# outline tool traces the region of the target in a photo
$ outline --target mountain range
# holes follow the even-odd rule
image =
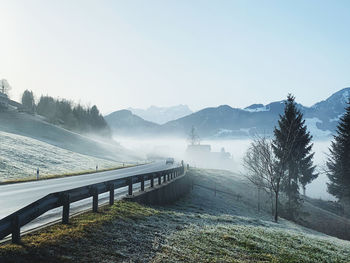
[[[201,138],[237,138],[251,136],[257,134],[271,135],[279,119],[279,115],[283,113],[284,107],[284,100],[281,101],[273,102],[266,105],[260,104],[253,104],[243,109],[239,108],[233,108],[228,105],[223,105],[216,107],[205,108],[201,110],[176,119],[171,120],[163,124],[159,124],[145,120],[128,110],[117,111],[105,117],[107,122],[115,133],[120,135],[137,136],[141,135],[160,136],[174,136],[187,137],[193,125],[196,129],[198,134]],[[335,93],[325,100],[317,103],[310,107],[297,104],[298,108],[303,113],[309,132],[316,138],[322,138],[334,134],[337,125],[340,117],[344,113],[350,93],[350,88],[345,88]]]

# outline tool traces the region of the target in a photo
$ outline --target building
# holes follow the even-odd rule
[[[223,147],[220,152],[211,152],[211,146],[206,144],[202,145],[203,144],[193,144],[188,146],[186,152],[186,159],[191,165],[204,168],[230,169],[233,169],[234,165],[233,159],[230,153],[226,152]]]

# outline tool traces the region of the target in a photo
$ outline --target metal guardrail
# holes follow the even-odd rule
[[[93,213],[98,211],[98,195],[102,193],[109,192],[109,204],[114,205],[114,190],[124,187],[128,187],[128,195],[133,195],[133,185],[137,183],[141,184],[141,191],[145,191],[145,181],[150,181],[150,187],[153,188],[155,184],[154,180],[158,180],[158,185],[160,185],[175,178],[184,173],[184,166],[161,171],[135,175],[102,182],[59,192],[51,193],[19,210],[0,220],[0,240],[11,234],[13,243],[20,243],[21,238],[20,233],[20,228],[50,210],[63,206],[62,217],[62,224],[69,224],[69,212],[71,203],[91,197],[93,197],[92,206]]]

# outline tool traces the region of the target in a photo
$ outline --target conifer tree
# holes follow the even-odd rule
[[[282,185],[282,190],[287,196],[287,207],[288,217],[294,220],[301,201],[299,193],[299,184],[305,189],[305,186],[318,176],[315,172],[315,168],[312,161],[314,154],[311,152],[313,144],[311,142],[312,137],[308,131],[305,124],[305,120],[303,120],[303,115],[297,108],[294,97],[290,94],[289,94],[285,103],[284,115],[280,115],[280,119],[278,122],[278,127],[275,127],[274,133],[275,137],[273,141],[273,149],[278,161],[277,169],[284,173]]]
[[[34,113],[35,109],[35,104],[33,92],[28,90],[25,90],[22,96],[22,104],[25,110],[31,113]]]
[[[337,127],[336,135],[335,135],[330,148],[330,154],[327,163],[327,175],[330,181],[327,185],[328,192],[342,201],[350,199],[350,99],[349,99],[345,114],[340,118],[340,121]]]

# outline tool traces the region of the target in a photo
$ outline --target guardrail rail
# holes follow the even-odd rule
[[[109,192],[109,204],[114,205],[114,190],[124,187],[128,187],[128,195],[133,195],[133,185],[139,183],[141,184],[140,191],[145,191],[145,182],[150,181],[150,188],[153,188],[155,184],[154,180],[158,180],[158,186],[177,177],[184,173],[184,166],[174,168],[156,172],[152,172],[144,174],[139,174],[98,183],[59,192],[51,193],[19,210],[0,220],[0,240],[11,234],[12,242],[17,244],[21,242],[20,228],[48,211],[62,206],[62,224],[69,224],[69,212],[71,203],[92,197],[92,212],[98,212],[98,195],[102,193]]]

